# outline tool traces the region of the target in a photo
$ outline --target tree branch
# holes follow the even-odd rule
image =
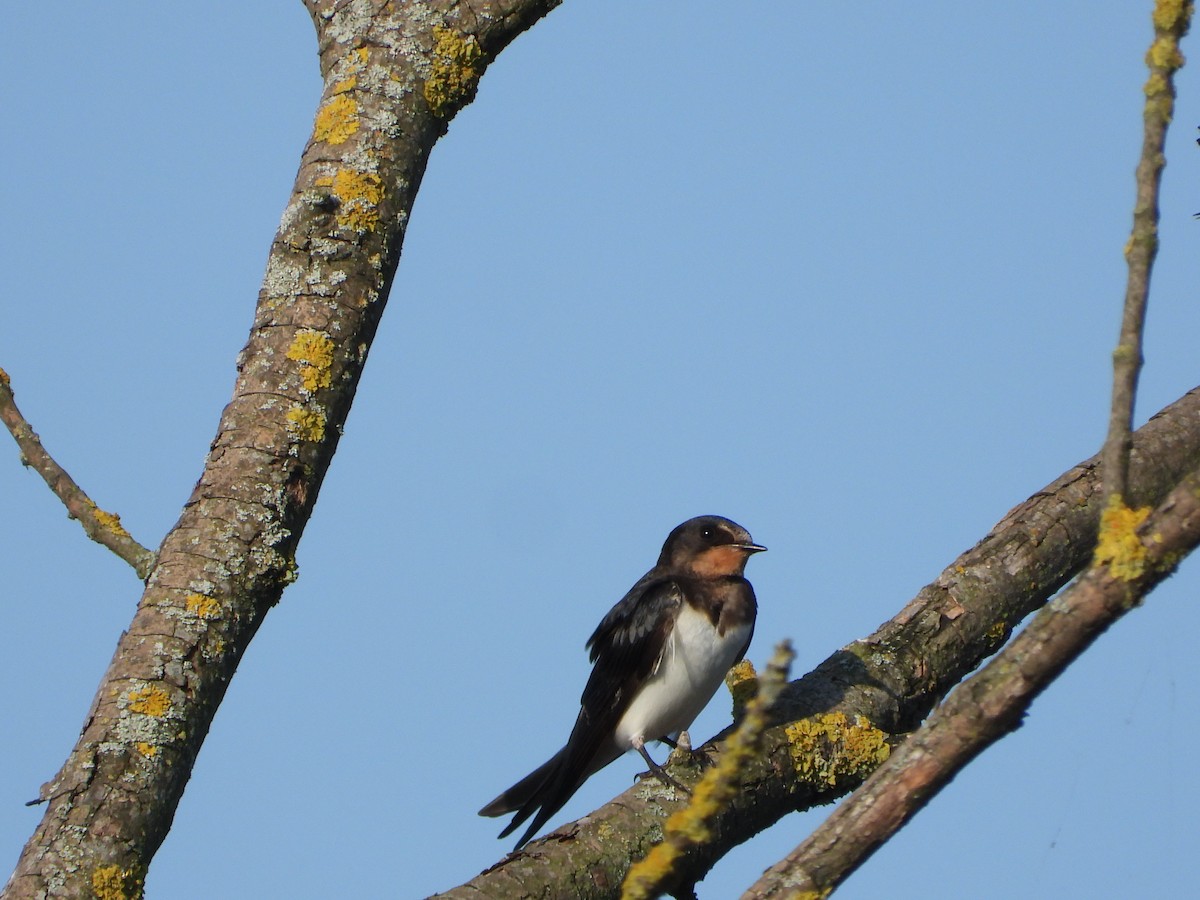
[[[804,894],[826,897],[983,750],[1019,727],[1032,701],[1109,626],[1140,603],[1146,594],[1173,572],[1179,561],[1200,543],[1200,469],[1187,476],[1138,530],[1130,530],[1125,555],[1113,564],[1093,566],[1053,602],[1044,607],[1025,630],[978,674],[965,681],[893,755],[805,841],[767,872],[743,896],[743,900],[772,900]]]
[[[1014,626],[1045,602],[1091,560],[1102,503],[1098,456],[1068,471],[1009,512],[981,542],[954,561],[897,614],[869,637],[839,650],[807,676],[788,684],[774,710],[779,724],[765,733],[763,754],[750,763],[734,801],[710,824],[715,840],[686,850],[676,868],[681,882],[698,881],[727,852],[792,811],[830,802],[856,788],[880,762],[882,738],[914,730],[947,692],[1004,644]],[[644,781],[585,817],[525,846],[466,884],[437,896],[465,900],[482,896],[544,896],[615,897],[631,862],[647,854],[666,817],[682,805]],[[1158,414],[1134,434],[1129,494],[1137,503],[1157,505],[1185,475],[1200,466],[1200,388],[1196,388]],[[718,763],[724,750],[719,737],[704,749]],[[689,772],[672,770],[673,776],[687,784]]]
[[[20,451],[22,464],[35,470],[66,507],[69,517],[78,520],[89,538],[106,547],[133,567],[140,579],[145,580],[153,569],[156,555],[136,541],[121,524],[119,516],[100,509],[61,466],[46,451],[39,437],[18,409],[8,374],[0,368],[0,418],[15,440]]]
[[[1178,44],[1189,28],[1193,6],[1190,0],[1157,0],[1153,14],[1155,36],[1146,58],[1150,74],[1145,86],[1144,127],[1142,151],[1136,170],[1136,198],[1131,236],[1126,247],[1128,274],[1119,340],[1113,355],[1113,385],[1108,431],[1101,455],[1106,496],[1124,503],[1132,422],[1138,378],[1143,361],[1142,340],[1151,273],[1158,246],[1159,192],[1165,160],[1164,152],[1167,129],[1173,114],[1175,96],[1174,75],[1185,61]]]
[[[119,642],[70,757],[40,795],[48,807],[4,891],[5,899],[134,895],[167,831],[217,707],[252,637],[295,573],[294,554],[336,448],[396,270],[405,228],[430,152],[458,109],[470,101],[485,67],[513,38],[558,4],[559,0],[431,0],[417,5],[378,0],[311,0],[324,84],[312,132],[270,253],[248,341],[239,356],[237,378],[198,482],[163,546],[133,620]]]

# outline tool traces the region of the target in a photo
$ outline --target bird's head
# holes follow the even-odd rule
[[[703,577],[712,577],[742,574],[749,556],[767,549],[753,542],[749,532],[733,521],[719,516],[708,515],[691,519],[674,528],[664,544],[658,565],[692,572]]]

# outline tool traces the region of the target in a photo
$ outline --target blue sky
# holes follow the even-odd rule
[[[267,618],[222,706],[147,886],[152,898],[419,896],[466,881],[509,848],[474,810],[561,746],[588,672],[583,643],[607,608],[651,565],[669,528],[700,512],[731,516],[772,549],[749,563],[761,610],[750,658],[760,665],[780,637],[795,641],[798,675],[888,618],[1016,503],[1098,448],[1103,437],[1138,146],[1150,3],[867,4],[637,4],[568,2],[502,54],[435,151],[413,214],[397,280],[341,445],[298,555],[301,577]],[[156,546],[190,492],[230,390],[269,248],[320,91],[312,29],[301,3],[99,6],[69,2],[13,7],[0,40],[9,221],[0,250],[7,283],[0,354],[23,410],[60,462],[143,542]],[[1036,703],[1025,727],[987,752],[846,884],[840,896],[954,897],[1182,895],[1191,885],[1192,813],[1200,803],[1195,767],[1200,569],[1194,560],[1107,635]],[[6,587],[1,613],[0,842],[11,865],[41,814],[22,805],[62,764],[140,590],[130,569],[90,542],[10,448],[0,459]],[[1196,385],[1200,77],[1185,68],[1164,185],[1162,244],[1151,300],[1138,422]],[[792,817],[725,859],[700,887],[701,898],[733,897],[820,821],[821,812]],[[640,765],[630,756],[594,777],[552,824],[580,816],[627,787]],[[719,695],[692,731],[705,739],[728,723],[728,699]]]

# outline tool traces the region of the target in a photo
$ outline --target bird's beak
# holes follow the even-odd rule
[[[752,543],[741,543],[733,545],[738,549],[742,550],[748,554],[766,551],[768,549],[764,546]]]

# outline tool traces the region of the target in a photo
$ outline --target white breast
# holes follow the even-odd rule
[[[684,604],[669,638],[656,670],[635,698],[617,725],[615,739],[622,751],[633,747],[635,737],[647,742],[687,729],[714,694],[748,638],[750,631],[749,624],[730,629],[720,636],[711,621],[704,613]]]

